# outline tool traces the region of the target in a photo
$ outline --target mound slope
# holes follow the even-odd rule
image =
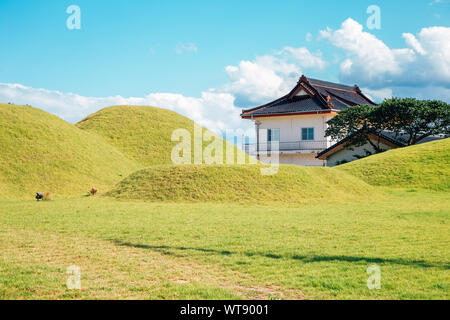
[[[94,186],[102,190],[109,188],[130,173],[140,168],[138,164],[129,159],[114,147],[105,142],[103,138],[85,131],[81,130],[57,117],[38,109],[27,106],[0,104],[0,198],[33,198],[34,192],[51,191],[55,197],[84,193]]]
[[[450,139],[445,139],[427,143],[389,151],[362,159],[337,167],[338,170],[344,171],[362,179],[372,185],[381,186],[402,187],[413,187],[437,190],[450,190]]]
[[[317,200],[324,199],[335,201],[372,197],[377,193],[373,187],[354,177],[343,172],[326,168],[304,167],[289,165],[281,165],[277,174],[270,176],[261,175],[260,166],[252,165],[221,166],[217,165],[192,165],[188,166],[156,166],[137,171],[122,181],[105,195],[125,200],[164,201],[204,201],[268,203],[272,202],[305,203],[315,199]]]
[[[187,118],[169,110],[145,106],[113,106],[101,110],[87,117],[75,125],[79,128],[94,133],[98,134],[104,138],[107,142],[116,147],[126,155],[145,166],[155,165],[172,164],[171,155],[172,148],[178,143],[171,141],[172,133],[178,129],[186,129],[190,134],[192,139],[194,139],[194,122]],[[236,155],[241,152],[238,148],[234,148]],[[210,143],[204,142],[203,148]]]

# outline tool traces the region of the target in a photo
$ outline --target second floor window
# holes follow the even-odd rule
[[[267,132],[267,141],[269,142],[280,141],[280,129],[268,129]]]
[[[314,128],[302,128],[302,134],[301,132],[302,138],[302,140],[314,140]]]

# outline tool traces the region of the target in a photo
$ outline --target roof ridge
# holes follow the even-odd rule
[[[357,91],[357,85],[353,85],[353,86],[345,84],[323,80],[312,78],[308,78],[309,82],[313,85],[324,86],[325,88],[327,84],[330,85],[331,88],[340,89],[340,88],[332,86],[333,85],[337,86],[344,87],[348,88],[348,90],[353,91]],[[342,89],[340,90],[344,90],[346,89]]]
[[[306,99],[294,99],[301,90],[305,91],[307,96],[318,101],[315,109],[326,110],[341,110],[353,105],[363,104],[376,105],[374,102],[363,94],[357,85],[351,86],[306,77],[304,73],[299,79],[295,87],[287,94],[278,99],[260,106],[242,110],[241,117],[255,114],[263,112],[264,109],[270,109],[273,107],[291,103],[297,101],[297,102],[308,100]],[[331,96],[337,104],[336,107],[330,100]]]
[[[302,74],[296,86],[292,91],[290,95],[296,91],[298,90],[298,88],[302,87],[306,90],[308,94],[317,98],[326,110],[327,109],[331,109],[329,104],[328,103],[328,102],[321,94],[317,89],[310,81],[310,79],[303,74]],[[313,92],[308,92],[308,91],[312,91]],[[308,87],[310,87],[311,88],[306,88]],[[304,83],[303,85],[301,84]],[[305,86],[306,83],[306,87]]]

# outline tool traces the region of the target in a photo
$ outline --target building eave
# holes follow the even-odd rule
[[[249,114],[241,114],[241,118],[244,119],[253,119],[257,118],[274,117],[287,116],[302,115],[323,114],[336,114],[340,111],[338,110],[333,109],[330,109],[326,110],[310,111],[300,112],[284,113],[264,114],[259,115]]]
[[[266,104],[256,107],[249,109],[243,109],[241,115],[250,114],[255,111],[264,109],[271,106],[275,104],[277,104],[287,99],[288,97],[288,95],[286,95],[282,97]]]
[[[352,140],[355,135],[362,131],[359,131],[343,139],[326,149],[319,153],[316,158],[321,160],[325,160],[331,155],[343,149],[352,143]],[[404,147],[405,145],[386,136],[381,133],[376,133],[371,130],[367,133],[370,140],[378,140],[382,143],[391,147],[391,148],[395,148]]]

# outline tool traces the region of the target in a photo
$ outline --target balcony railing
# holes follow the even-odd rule
[[[256,143],[252,143],[244,144],[244,151],[249,154],[255,154],[259,151],[261,153],[291,151],[291,152],[300,151],[309,151],[315,153],[317,153],[327,148],[327,141],[304,141],[282,142],[273,142],[259,143],[259,149]]]

